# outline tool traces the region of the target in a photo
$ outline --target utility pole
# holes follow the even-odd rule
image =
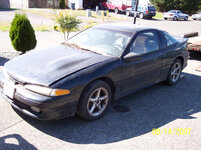
[[[133,4],[135,4],[135,13],[134,13],[134,21],[133,24],[136,24],[136,18],[137,18],[138,3],[139,4],[139,0],[133,0]],[[133,5],[134,6],[134,5]]]

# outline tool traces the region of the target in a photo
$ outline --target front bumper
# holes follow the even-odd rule
[[[1,72],[0,75],[0,95],[11,104],[12,107],[25,114],[36,119],[43,120],[52,120],[69,117],[75,115],[77,107],[78,100],[75,100],[73,95],[71,95],[63,97],[50,97],[41,95],[27,90],[22,88],[20,86],[16,88],[14,96],[12,99],[3,93],[3,89],[4,83],[5,78]],[[38,112],[34,111],[30,108],[34,106],[38,108],[42,111]]]

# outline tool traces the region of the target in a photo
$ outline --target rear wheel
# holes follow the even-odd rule
[[[173,85],[179,81],[182,69],[182,64],[181,60],[177,59],[176,59],[172,65],[169,71],[168,76],[166,80],[166,83],[169,85]]]
[[[117,8],[115,8],[114,12],[115,10],[115,14],[118,14],[119,13],[119,9]]]
[[[98,80],[87,86],[87,87],[82,94],[80,101],[79,101],[77,113],[81,118],[90,121],[95,120],[101,118],[108,107],[108,106],[110,103],[112,95],[111,93],[112,93],[110,88],[108,84],[100,80]]]
[[[176,21],[177,19],[176,15],[173,19],[173,21]]]
[[[140,19],[143,19],[144,18],[144,14],[142,13],[140,13]]]
[[[164,20],[167,20],[167,18],[164,18]]]

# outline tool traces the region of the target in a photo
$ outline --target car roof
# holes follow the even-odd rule
[[[168,10],[171,11],[181,11],[179,10]]]
[[[115,23],[111,23],[109,24],[101,24],[94,26],[96,27],[110,29],[119,31],[123,32],[127,32],[134,33],[145,30],[153,29],[158,30],[158,29],[148,27],[138,26],[140,25],[128,24],[119,24],[117,23],[113,24]]]

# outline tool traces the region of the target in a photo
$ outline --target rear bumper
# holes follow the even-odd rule
[[[8,102],[9,102],[12,107],[25,114],[33,118],[41,120],[52,120],[69,117],[75,115],[78,101],[74,100],[72,95],[71,95],[64,97],[48,97],[44,96],[25,90],[16,88],[16,91],[13,99],[9,98],[8,96],[3,93],[3,89],[2,74],[0,74],[0,95]],[[40,108],[40,112],[33,111],[32,107]]]
[[[153,17],[157,14],[155,13],[148,13],[146,14],[145,15],[145,16],[149,17]]]
[[[174,18],[174,16],[164,15],[163,14],[163,18],[172,19]]]

